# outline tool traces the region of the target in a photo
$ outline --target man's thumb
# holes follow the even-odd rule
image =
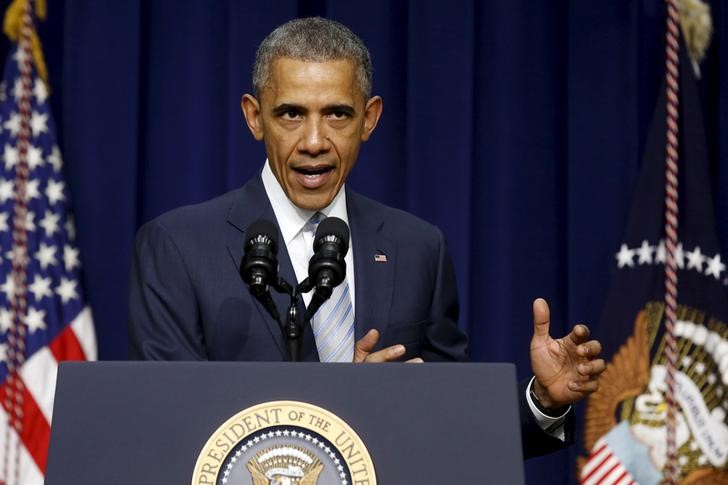
[[[550,319],[550,311],[547,302],[542,298],[537,298],[533,303],[534,333],[534,337],[546,337],[549,335]]]
[[[354,356],[354,362],[362,362],[372,351],[378,342],[379,336],[379,332],[375,329],[371,329],[359,340],[355,343]]]

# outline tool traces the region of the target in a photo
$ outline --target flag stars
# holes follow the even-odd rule
[[[20,115],[16,112],[12,112],[9,119],[3,123],[3,128],[10,130],[12,137],[17,137],[19,133],[20,129]]]
[[[40,302],[44,297],[51,297],[53,293],[50,288],[51,284],[51,278],[44,278],[36,274],[34,280],[32,284],[28,286],[29,291],[34,295],[36,302]]]
[[[25,200],[28,201],[32,199],[38,199],[40,196],[39,187],[39,183],[40,183],[39,179],[33,179],[28,181],[25,187]]]
[[[4,203],[8,200],[14,198],[14,182],[11,180],[0,179],[0,202]]]
[[[31,211],[28,211],[26,214],[25,229],[28,231],[34,231],[36,230],[35,221],[34,223],[35,218],[35,214]]]
[[[56,246],[51,246],[44,244],[46,243],[41,242],[38,250],[35,254],[36,259],[38,260],[41,267],[44,271],[49,266],[57,264],[56,252],[57,248]]]
[[[21,69],[24,62],[27,56],[26,55],[25,51],[22,49],[16,49],[12,57],[16,62],[19,70]]]
[[[7,362],[8,356],[7,357],[7,353],[8,347],[7,349],[7,344],[3,343],[0,343],[0,362]]]
[[[55,213],[51,211],[46,210],[44,217],[39,223],[39,224],[44,230],[47,236],[49,237],[56,233],[59,229],[60,215]]]
[[[55,204],[61,201],[65,198],[63,191],[65,186],[64,182],[60,181],[49,180],[48,185],[46,189],[46,195],[48,198],[50,204]]]
[[[685,266],[684,257],[684,253],[682,243],[678,243],[675,249],[674,256],[676,267],[679,269],[683,269]],[[664,242],[661,240],[663,254],[660,263],[666,263],[668,255],[667,249],[664,245]],[[658,261],[656,258],[656,264]]]
[[[67,245],[64,245],[63,256],[65,269],[69,272],[75,268],[80,266],[79,255],[79,251],[71,246]]]
[[[7,274],[5,282],[0,286],[0,291],[6,294],[6,299],[8,302],[12,300],[16,293],[16,285],[14,280],[11,274]]]
[[[0,311],[0,332],[4,333],[8,332],[13,326],[14,315],[12,311],[6,308],[2,308]]]
[[[48,133],[48,113],[40,113],[36,111],[33,111],[30,122],[31,129],[34,137],[38,137],[43,133]]]
[[[726,270],[726,266],[721,260],[721,254],[717,254],[712,258],[706,258],[707,262],[707,266],[705,270],[705,276],[714,276],[716,280],[720,280],[720,274]]]
[[[57,145],[52,148],[51,154],[47,158],[48,163],[50,163],[53,168],[55,172],[60,172],[62,165],[62,159],[59,147]]]
[[[655,249],[654,246],[651,246],[648,241],[644,240],[642,243],[641,247],[636,250],[638,258],[639,265],[652,264],[653,260],[652,255]]]
[[[18,150],[9,144],[7,142],[4,146],[3,153],[2,157],[5,164],[5,169],[8,171],[12,170],[18,163],[19,159]]]
[[[675,250],[675,257],[677,268],[682,269],[684,269],[685,265],[684,258],[684,252],[682,243],[678,243],[678,244]]]
[[[76,280],[70,280],[61,276],[61,282],[56,288],[56,294],[61,297],[61,300],[65,306],[65,304],[72,300],[76,300],[79,298],[77,289],[78,283]]]
[[[700,272],[702,272],[702,265],[706,257],[702,254],[699,246],[696,246],[694,250],[685,254],[688,260],[687,265],[687,269],[695,269]]]
[[[30,334],[34,334],[38,330],[46,330],[46,325],[44,320],[46,315],[46,310],[38,310],[32,307],[29,307],[27,315],[24,322],[28,328]]]
[[[12,90],[12,95],[16,102],[17,103],[19,103],[23,95],[23,84],[22,79],[19,77],[15,79]]]
[[[43,104],[47,99],[49,95],[47,87],[44,81],[39,78],[35,78],[33,90],[33,94],[36,98],[38,104]]]
[[[44,162],[42,154],[42,149],[31,145],[28,150],[27,162],[30,170],[33,170],[42,165]]]
[[[6,257],[15,265],[22,265],[26,264],[27,260],[27,248],[20,246],[15,246],[10,250],[6,253]]]
[[[618,261],[618,267],[622,268],[625,266],[634,267],[634,263],[633,259],[635,254],[635,250],[629,249],[626,244],[622,244],[619,253],[617,253],[616,257]]]
[[[8,221],[8,213],[4,212],[0,213],[0,232],[5,232],[9,230]]]
[[[674,254],[676,267],[681,270],[694,270],[707,276],[712,276],[723,285],[728,286],[728,277],[723,278],[723,274],[728,274],[728,268],[723,261],[719,253],[712,257],[708,254],[704,254],[698,245],[691,251],[685,251],[682,243],[677,243]],[[616,254],[617,264],[620,269],[625,267],[634,268],[635,264],[634,259],[636,255],[639,266],[653,264],[665,264],[668,255],[664,240],[660,240],[656,246],[652,246],[645,239],[638,248],[631,248],[626,244],[621,244],[620,251]]]

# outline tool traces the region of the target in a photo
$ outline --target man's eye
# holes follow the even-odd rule
[[[289,110],[283,113],[282,114],[282,118],[288,120],[292,120],[299,119],[301,115],[299,111],[293,110]]]
[[[348,113],[344,111],[334,111],[329,115],[334,119],[338,119],[336,120],[344,119],[348,117]]]

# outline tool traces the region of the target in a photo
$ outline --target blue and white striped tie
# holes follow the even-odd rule
[[[312,326],[319,355],[321,362],[352,362],[354,346],[354,314],[348,282],[345,278],[342,283],[335,287],[330,298],[321,306],[312,319]],[[305,230],[309,230],[314,234],[319,223],[325,216],[318,212],[307,222]]]

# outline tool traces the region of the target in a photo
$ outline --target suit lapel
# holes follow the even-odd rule
[[[382,335],[387,325],[392,301],[396,255],[396,243],[386,237],[383,230],[385,222],[380,211],[367,210],[368,201],[347,189],[347,208],[354,251],[355,291],[355,312],[356,340],[360,339],[369,329],[376,328]]]
[[[277,223],[274,211],[266,194],[260,174],[244,186],[241,190],[240,195],[233,204],[228,214],[227,249],[238,272],[244,253],[244,232],[255,221],[259,219],[266,219]],[[283,360],[287,360],[287,352],[279,325],[273,319],[259,302],[255,301],[262,322],[268,329],[279,349]],[[282,234],[278,233],[279,245],[278,254],[279,276],[295,286],[297,282]],[[302,353],[303,360],[312,361],[318,360],[315,341],[309,324],[304,329]],[[279,311],[284,319],[291,299],[271,289],[272,297]],[[304,306],[299,302],[299,314]]]

